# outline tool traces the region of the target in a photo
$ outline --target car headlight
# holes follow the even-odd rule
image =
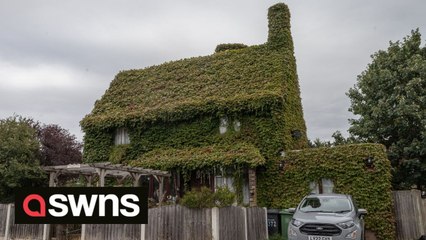
[[[291,227],[289,227],[288,232],[289,237],[290,236],[297,237],[297,232]]]
[[[352,227],[356,224],[352,221],[346,221],[348,222],[338,223],[337,225],[344,229],[347,229]]]
[[[359,231],[355,230],[354,231],[346,235],[345,238],[350,239],[356,239],[357,237],[357,232]]]
[[[291,224],[297,227],[301,226],[301,225],[304,223],[298,220],[293,218],[291,221]]]

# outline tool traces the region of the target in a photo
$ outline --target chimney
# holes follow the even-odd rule
[[[293,43],[291,35],[290,26],[290,13],[287,5],[283,3],[279,3],[270,7],[268,11],[268,19],[269,23],[268,24],[269,31],[268,36],[268,45],[274,48],[279,48],[283,47],[288,49],[292,51],[294,50]]]

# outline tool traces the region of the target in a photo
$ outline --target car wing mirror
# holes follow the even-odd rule
[[[368,214],[367,210],[365,209],[358,209],[358,213],[360,216],[364,216]]]
[[[290,213],[295,213],[296,209],[297,208],[289,208],[288,211]]]

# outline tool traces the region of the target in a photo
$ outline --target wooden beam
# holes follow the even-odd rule
[[[49,173],[49,187],[55,187],[56,185],[58,173],[57,171],[53,172],[53,171]]]
[[[159,205],[161,206],[163,202],[165,197],[164,188],[164,177],[158,177],[159,183]]]

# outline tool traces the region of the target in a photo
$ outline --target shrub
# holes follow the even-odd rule
[[[282,236],[279,234],[275,234],[271,236],[267,239],[270,240],[280,240],[284,239],[283,236]]]
[[[215,205],[218,207],[223,207],[230,206],[234,203],[236,198],[236,194],[232,192],[226,187],[219,187],[214,194]]]
[[[182,205],[191,208],[210,208],[214,207],[214,194],[209,188],[205,187],[201,187],[200,189],[196,189],[186,192],[184,196],[182,198],[180,202]]]
[[[225,187],[219,188],[215,193],[210,189],[206,187],[200,187],[202,188],[192,190],[185,193],[180,202],[184,206],[191,208],[202,208],[223,207],[230,206],[234,203],[236,195],[227,188]]]

